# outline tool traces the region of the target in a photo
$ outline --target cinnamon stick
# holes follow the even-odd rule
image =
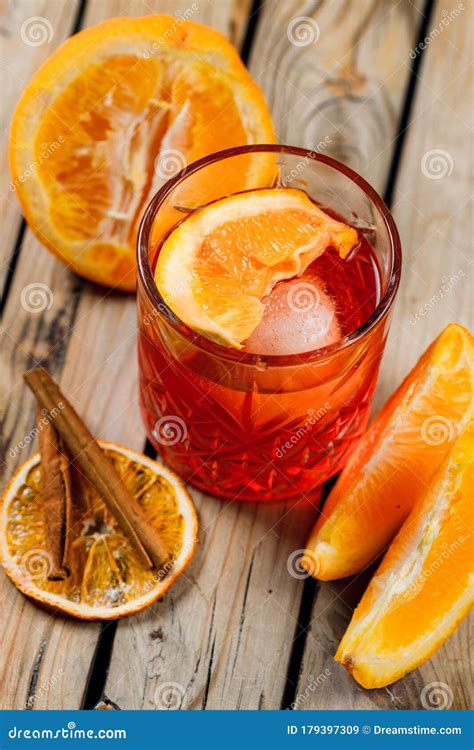
[[[139,504],[123,483],[112,463],[107,457],[48,372],[42,368],[36,368],[25,373],[24,378],[40,404],[45,408],[69,452],[72,460],[96,489],[133,547],[141,563],[148,568],[159,567],[170,557],[167,549],[159,534],[148,521]]]
[[[41,496],[45,511],[47,543],[49,552],[51,556],[50,569],[47,576],[48,580],[53,581],[64,580],[69,574],[72,514],[71,484],[69,462],[65,454],[61,439],[48,417],[42,414],[39,405],[37,411],[37,421],[39,432],[39,444],[44,480]]]

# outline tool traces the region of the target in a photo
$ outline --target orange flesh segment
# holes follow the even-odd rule
[[[427,659],[446,639],[472,606],[474,593],[474,549],[472,533],[474,526],[474,506],[472,502],[472,489],[474,482],[473,448],[474,440],[472,420],[470,425],[462,434],[396,537],[358,606],[337,651],[336,659],[341,662],[361,685],[368,688],[382,687],[395,681]]]
[[[307,559],[308,569],[314,569],[314,557],[318,560],[316,577],[323,580],[342,578],[359,572],[385,550],[419,498],[423,496],[431,480],[470,418],[474,400],[473,388],[474,340],[467,330],[455,323],[445,329],[424,354],[406,379],[389,400],[355,450],[323,508],[307,543],[309,553]]]
[[[166,147],[183,153],[181,166],[213,151],[216,134],[212,126],[222,108],[226,113],[225,122],[219,130],[220,149],[247,142],[247,136],[229,86],[216,80],[210,97],[209,82],[214,72],[201,65],[201,70],[182,71],[172,82],[159,60],[117,55],[99,63],[92,64],[65,89],[50,106],[42,119],[36,138],[37,144],[53,142],[59,133],[63,134],[64,142],[51,158],[44,160],[38,169],[38,174],[50,198],[49,218],[64,240],[93,240],[104,233],[120,245],[136,242],[137,217],[141,215],[157,185],[155,160],[162,140],[166,135]],[[198,88],[192,91],[191,82]],[[83,113],[78,120],[78,110]]]
[[[268,294],[278,281],[298,276],[330,246],[334,246],[344,259],[358,243],[357,230],[332,218],[316,206],[302,190],[273,188],[245,192],[219,200],[193,213],[174,229],[162,245],[156,269],[157,286],[165,301],[177,316],[193,329],[221,343],[239,348],[261,321],[263,310],[262,297]]]
[[[107,230],[117,243],[128,243],[133,210],[147,197],[145,188],[153,170],[153,158],[149,162],[145,137],[150,138],[164,118],[164,108],[154,96],[160,91],[160,68],[156,60],[141,60],[136,57],[119,55],[89,66],[54,100],[42,118],[36,138],[37,144],[53,142],[61,134],[65,141],[52,158],[43,161],[38,173],[49,198],[49,217],[55,228],[66,240],[93,240]],[[128,130],[130,142],[124,142],[124,134]],[[131,153],[131,144],[135,145],[135,152]]]
[[[138,225],[147,203],[160,187],[186,165],[217,150],[259,142],[274,143],[275,136],[266,101],[230,43],[216,31],[186,20],[177,25],[174,17],[165,15],[151,15],[141,18],[113,18],[71,37],[46,61],[27,86],[13,117],[10,141],[12,181],[29,224],[42,242],[77,272],[97,282],[131,291],[135,286],[135,256]],[[242,175],[237,176],[240,187],[257,187],[268,184],[268,160],[260,174],[254,173],[247,183]],[[222,194],[196,176],[187,185],[212,200]],[[236,175],[226,172],[217,175],[220,189],[234,190]],[[253,162],[250,155],[244,165],[249,171]]]

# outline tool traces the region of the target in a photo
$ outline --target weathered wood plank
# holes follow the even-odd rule
[[[302,509],[284,516],[285,509],[223,504],[195,493],[203,529],[199,553],[188,573],[162,604],[119,624],[106,691],[123,708],[154,708],[166,699],[162,685],[173,682],[184,707],[278,708],[301,594],[301,583],[289,578],[285,567],[289,552],[304,545],[308,517]],[[29,361],[28,351],[38,358],[48,354],[48,363],[95,432],[140,448],[144,437],[136,406],[134,334],[135,316],[133,300],[113,295],[104,300],[99,290],[74,278],[28,237],[11,294],[17,305],[8,311],[10,369],[5,388],[5,398],[11,401],[6,420],[7,436],[14,443],[32,427],[32,405],[18,384],[14,393],[8,393]],[[13,601],[13,614],[3,626],[13,671],[20,676],[8,693],[8,707],[22,707],[37,655],[40,662],[35,708],[78,708],[97,633],[96,627],[44,617],[2,579],[1,587]],[[289,113],[280,126],[283,140],[313,146],[321,141],[309,118],[293,120],[293,110],[301,112],[295,98],[288,97],[288,107],[282,97],[282,80],[273,88],[261,79],[276,111]],[[230,2],[206,3],[194,17],[241,38],[243,4]],[[39,315],[31,314],[18,318],[18,301],[25,284],[30,282],[33,263],[36,277],[53,290],[53,306]],[[149,12],[153,6],[166,11],[167,4],[107,2],[93,4],[86,23],[96,22],[108,14]],[[346,707],[372,705],[352,683],[342,689]],[[336,126],[332,154],[342,157],[336,131],[349,114],[342,108],[342,119],[330,118]],[[285,68],[286,52],[281,61],[268,43],[272,58],[288,79],[295,62]],[[275,4],[271,3],[271,25],[260,25],[260,33],[267,41],[275,24]],[[316,692],[335,693],[341,689],[332,676]],[[385,171],[374,161],[373,181],[381,187]],[[383,39],[371,39],[369,50],[379,49],[380,57],[385,54]],[[398,51],[395,27],[380,24],[394,41],[391,51]],[[402,38],[406,57],[409,21],[404,20]],[[311,5],[296,3],[294,15],[303,15]],[[396,103],[385,109],[396,122]],[[27,618],[29,632],[16,633]],[[179,12],[180,3],[167,3],[171,10]],[[331,639],[331,631],[325,626],[321,636]],[[370,156],[371,139],[361,152]],[[327,591],[319,600],[321,615]],[[313,84],[302,90],[312,96]],[[375,112],[385,111],[383,104],[377,104]],[[13,352],[19,341],[24,350]],[[222,10],[231,8],[231,20]],[[370,42],[360,39],[359,49]],[[370,122],[380,122],[378,113]]]
[[[0,145],[2,212],[2,286],[7,275],[10,258],[16,239],[21,219],[21,213],[10,184],[7,156],[9,121],[15,105],[24,87],[35,70],[52,51],[70,32],[77,12],[78,2],[59,3],[54,0],[27,0],[22,3],[2,3],[1,27],[2,31],[2,105]],[[30,685],[36,681],[36,694],[46,695],[53,684],[61,682],[62,672],[56,661],[61,653],[74,654],[75,633],[81,628],[77,623],[64,630],[64,622],[58,618],[53,637],[52,618],[32,605],[13,588],[2,574],[0,588],[3,605],[1,669],[0,674],[1,708],[23,708],[28,702]],[[29,409],[27,420],[23,416],[17,381],[19,370],[14,374],[11,360],[7,369],[8,358],[21,359],[12,341],[4,332],[2,343],[2,437],[1,476],[6,479],[4,461],[7,454],[10,463],[9,472],[20,461],[25,460],[27,452],[17,444],[29,433],[33,423],[33,413]],[[65,317],[56,310],[47,316],[42,329],[45,344],[54,340],[65,322]],[[35,341],[38,331],[33,314],[28,315],[24,314],[19,328],[30,341]],[[12,298],[10,324],[20,309],[21,285]],[[42,679],[42,663],[49,649],[52,667],[48,678]],[[62,689],[67,703],[69,684],[65,682]],[[41,266],[35,262],[35,270],[41,279]],[[22,352],[26,367],[28,350]],[[72,657],[72,669],[80,654]],[[35,697],[33,693],[29,706],[34,707]],[[55,327],[47,328],[54,318]],[[45,254],[41,251],[41,258],[46,260]],[[12,455],[8,456],[7,450],[12,450]]]
[[[393,210],[401,235],[404,252],[404,270],[376,398],[377,406],[381,405],[400,382],[430,342],[449,321],[469,324],[470,306],[469,264],[470,216],[467,200],[470,192],[470,168],[464,153],[470,130],[470,91],[472,97],[472,80],[469,73],[472,41],[467,19],[458,17],[444,27],[442,23],[451,7],[439,2],[430,29],[443,29],[426,50],[397,183]],[[463,624],[429,662],[385,690],[364,691],[331,658],[350,618],[352,610],[369,579],[365,573],[360,580],[322,584],[314,611],[297,692],[302,696],[312,680],[329,667],[332,676],[299,707],[306,708],[378,707],[383,708],[422,708],[421,693],[425,685],[442,682],[442,689],[452,700],[452,708],[467,708],[472,690],[472,674],[467,656],[473,648],[468,636],[468,622]],[[439,149],[446,153],[431,153]]]
[[[393,3],[382,4],[368,0],[356,3],[320,3],[314,2],[273,4],[266,9],[267,23],[262,22],[252,62],[252,69],[267,92],[271,91],[271,100],[280,140],[304,145],[343,161],[361,173],[380,191],[384,189],[409,71],[407,63],[410,47],[414,45],[420,18],[419,9],[413,5]],[[338,670],[332,658],[334,651],[333,620],[348,619],[350,611],[343,597],[339,600],[330,587],[323,584],[319,589],[307,635],[303,672],[294,692],[303,707],[367,707],[371,704],[350,678]],[[304,546],[304,529],[299,547]]]
[[[132,297],[108,293],[74,276],[41,247],[28,231],[13,282],[6,311],[3,347],[5,365],[0,388],[3,411],[2,473],[5,480],[33,448],[19,446],[34,424],[33,402],[21,381],[22,372],[40,359],[60,381],[65,391],[96,434],[142,449],[144,436],[136,401],[135,304]],[[37,689],[31,704],[34,708],[79,708],[98,634],[98,625],[84,624],[47,615],[23,598],[2,574],[0,578],[0,596],[10,603],[1,622],[3,648],[1,656],[0,681],[5,708],[22,708],[26,702],[33,673]],[[179,13],[190,7],[188,2],[142,2],[123,2],[91,3],[84,22],[89,25],[104,19],[104,15],[145,14],[155,11]],[[240,40],[245,29],[245,12],[248,2],[203,4],[203,16],[198,8],[193,17],[216,26]],[[33,310],[21,304],[23,291],[32,283],[40,283],[45,304]],[[146,640],[140,643],[146,654]],[[16,674],[14,681],[7,676]]]
[[[63,40],[69,34],[77,12],[78,0],[73,0],[63,3],[52,0],[24,0],[20,3],[13,3],[3,0],[0,5],[0,44],[1,48],[0,73],[2,92],[2,105],[0,117],[0,181],[2,237],[1,258],[2,269],[1,278],[1,288],[7,274],[10,258],[16,239],[21,219],[21,212],[15,197],[15,185],[10,181],[7,152],[9,124],[15,106],[23,90],[33,73],[46,58]]]
[[[189,572],[161,603],[136,618],[119,624],[106,687],[106,694],[123,708],[155,708],[165,700],[166,684],[175,683],[176,696],[185,708],[264,708],[279,706],[285,682],[286,670],[295,623],[293,613],[298,610],[300,595],[299,585],[287,577],[286,560],[297,543],[301,526],[306,526],[311,509],[300,507],[289,514],[289,508],[267,508],[230,504],[192,492],[200,515],[201,530],[199,551]],[[242,40],[243,25],[237,40],[234,22],[228,28],[234,33],[234,42]],[[274,562],[278,555],[285,565],[275,573]]]
[[[351,166],[381,191],[384,187],[409,69],[409,49],[415,42],[422,3],[368,0],[320,2],[316,0],[265,3],[251,62],[252,72],[269,97],[280,142],[302,145],[333,157]]]
[[[35,423],[34,406],[21,380],[22,372],[41,359],[54,375],[60,378],[70,328],[74,321],[80,284],[66,269],[41,248],[33,237],[28,233],[10,292],[8,305],[5,313],[2,346],[3,362],[1,385],[2,420],[2,484],[17,465],[26,459],[32,448],[29,436]],[[0,580],[0,598],[9,604],[2,608],[0,627],[3,647],[0,656],[0,692],[4,708],[23,708],[28,700],[29,688],[33,675],[37,675],[37,687],[31,707],[78,707],[81,692],[80,676],[87,673],[92,656],[98,629],[96,625],[83,624],[51,615],[42,611],[23,597],[2,573]],[[45,304],[43,312],[28,312],[20,303],[22,291],[37,280],[41,281]],[[66,388],[71,395],[72,388],[66,382]]]
[[[465,147],[472,134],[472,102],[473,91],[472,68],[473,41],[468,16],[472,9],[466,4],[439,2],[429,31],[438,30],[424,53],[420,81],[396,188],[393,210],[401,235],[404,252],[404,270],[380,385],[382,398],[392,391],[439,332],[450,322],[458,322],[472,329],[472,208],[469,203],[472,190],[472,166],[466,156]],[[420,696],[422,688],[431,683],[443,683],[448,697],[452,694],[452,708],[471,708],[474,678],[471,658],[473,638],[467,619],[432,659],[409,677],[390,688],[399,707],[421,707]],[[414,684],[408,691],[407,683]]]
[[[473,88],[472,73],[469,68],[472,50],[472,35],[468,33],[467,5],[465,11],[447,25],[425,50],[417,95],[394,197],[393,212],[401,235],[404,257],[402,281],[394,312],[392,331],[386,357],[391,360],[390,383],[383,377],[381,396],[385,398],[413,365],[435,336],[450,322],[456,321],[468,327],[472,325],[470,271],[472,264],[472,214],[470,207],[472,168],[465,151],[472,128],[470,100]],[[441,2],[431,24],[435,30],[446,17],[444,12],[448,6]]]
[[[201,520],[200,547],[192,567],[164,601],[118,630],[106,693],[123,708],[158,708],[166,706],[166,686],[171,684],[174,698],[182,708],[266,708],[280,706],[295,617],[299,604],[299,586],[287,584],[286,558],[299,542],[302,513],[288,508],[285,518],[281,509],[259,509],[249,504],[225,506],[221,501],[195,495]]]
[[[183,708],[279,708],[282,699],[295,631],[303,583],[287,574],[288,555],[303,547],[314,508],[302,506],[293,508],[251,507],[235,508],[204,498],[197,500],[203,529],[202,548],[189,573],[197,583],[193,588],[184,581],[168,595],[164,603],[139,619],[144,629],[134,626],[134,653],[139,653],[139,641],[148,623],[149,657],[130,665],[122,635],[125,631],[120,625],[106,689],[109,697],[124,708],[152,708],[160,705],[166,695],[165,686],[172,683],[173,698]],[[281,140],[314,148],[327,134],[326,152],[347,159],[351,150],[367,159],[373,144],[363,140],[369,117],[372,129],[382,128],[378,143],[380,150],[394,138],[397,114],[408,71],[400,68],[398,75],[391,75],[386,89],[381,87],[384,72],[408,56],[409,40],[415,35],[412,17],[393,11],[387,20],[375,3],[365,3],[365,13],[360,12],[361,4],[334,3],[321,5],[295,2],[271,3],[265,5],[249,67],[264,89],[275,114]],[[348,132],[342,127],[350,112],[342,98],[350,98],[350,83],[335,93],[332,78],[326,71],[336,63],[332,49],[347,49],[363,34],[362,20],[374,15],[373,36],[367,34],[359,43],[349,82],[364,77],[369,81],[365,91],[359,86],[360,105],[369,97],[376,98],[359,128],[355,122],[347,152],[340,152]],[[286,35],[291,18],[316,10],[321,39],[314,45],[293,48]],[[321,89],[318,101],[322,114],[328,102],[333,109],[329,132],[325,115],[318,121],[313,107],[315,87]],[[374,159],[371,175],[378,174],[379,187],[383,186],[389,154],[384,154],[380,167]],[[378,67],[380,78],[373,81],[373,62],[388,46],[393,55]],[[335,41],[335,31],[340,30],[342,9],[346,24]],[[143,693],[143,669],[147,669],[146,689]],[[352,685],[347,700],[354,702]]]
[[[217,29],[239,48],[243,38],[251,5],[251,0],[218,0],[218,2],[194,2],[190,0],[151,0],[131,0],[101,0],[100,3],[91,3],[87,11],[84,25],[88,26],[116,16],[145,16],[151,13],[166,13],[210,26]]]

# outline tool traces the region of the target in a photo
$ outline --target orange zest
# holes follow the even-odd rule
[[[191,561],[195,549],[197,534],[197,517],[191,499],[178,478],[166,467],[123,446],[99,441],[101,446],[112,461],[122,480],[141,506],[150,524],[156,527],[170,552],[170,558],[160,570],[149,570],[140,564],[129,542],[95,490],[79,472],[73,471],[73,503],[69,565],[71,573],[65,580],[49,581],[48,576],[52,562],[47,543],[45,512],[41,497],[44,482],[39,453],[35,454],[20,467],[6,488],[0,504],[0,558],[5,571],[19,590],[39,603],[51,609],[85,620],[110,620],[138,612],[162,597]]]
[[[328,580],[352,575],[360,571],[384,551],[411,511],[418,499],[424,496],[437,471],[471,417],[474,401],[473,367],[474,363],[474,340],[467,330],[456,324],[451,324],[434,341],[402,384],[389,400],[355,450],[323,508],[307,543],[308,555],[302,559],[302,564],[319,579]]]
[[[235,48],[218,32],[187,20],[179,23],[169,15],[151,15],[139,18],[111,18],[70,38],[43,64],[24,91],[13,118],[10,139],[10,160],[13,186],[29,224],[41,242],[79,274],[102,284],[132,291],[135,284],[135,250],[138,225],[148,201],[164,182],[194,160],[227,147],[275,140],[271,118],[264,97],[242,63]],[[234,189],[235,174],[215,174],[223,191]]]
[[[470,609],[474,600],[474,506],[472,500],[472,489],[474,485],[474,435],[472,422],[456,441],[444,463],[429,484],[392,544],[358,606],[339,646],[336,657],[362,686],[376,688],[390,684],[421,664],[443,643]]]
[[[260,300],[270,292],[276,283],[302,274],[312,261],[332,245],[344,259],[358,243],[357,230],[332,218],[313,203],[302,190],[270,188],[243,192],[214,202],[192,213],[173,230],[163,244],[158,259],[155,277],[158,288],[165,301],[177,316],[193,329],[222,344],[239,348],[261,322],[264,306]]]

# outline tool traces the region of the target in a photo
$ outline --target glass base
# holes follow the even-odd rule
[[[343,437],[326,440],[326,448],[322,448],[318,438],[304,441],[289,455],[276,459],[278,449],[267,444],[264,449],[256,445],[252,451],[250,446],[226,446],[216,450],[216,435],[207,435],[204,424],[188,426],[185,437],[172,445],[165,445],[157,440],[154,425],[159,420],[154,420],[142,402],[141,406],[143,418],[149,439],[162,459],[185,481],[207,494],[235,501],[272,502],[317,497],[323,484],[341,470],[365,430],[369,415],[368,403],[351,412],[337,426]],[[174,440],[179,436],[177,431],[169,434],[169,439]]]

